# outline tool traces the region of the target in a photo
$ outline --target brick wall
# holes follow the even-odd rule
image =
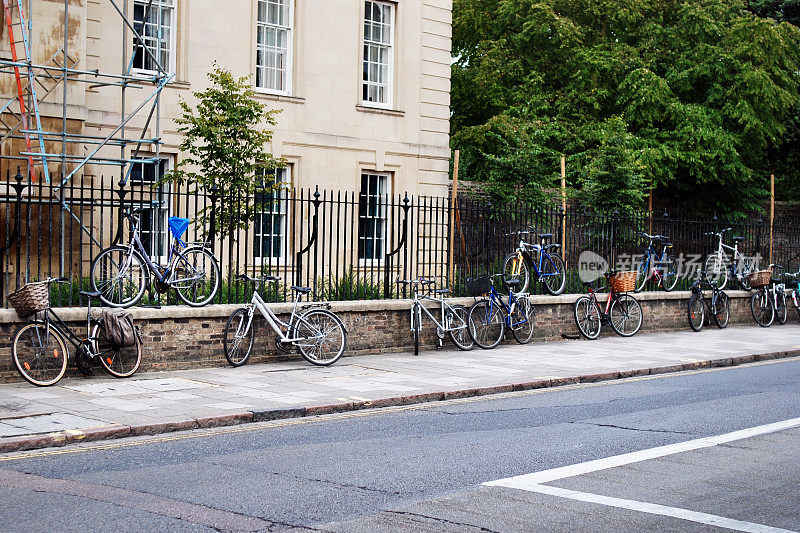
[[[144,349],[141,371],[152,371],[221,366],[227,365],[222,349],[222,332],[228,316],[237,306],[220,305],[197,309],[182,307],[132,310],[143,337]],[[348,332],[348,345],[344,356],[411,350],[413,341],[409,328],[409,302],[402,300],[389,301],[335,302],[332,309],[342,318]],[[688,330],[687,311],[688,293],[646,293],[636,296],[642,304],[644,315],[642,331]],[[559,340],[563,334],[572,335],[579,334],[572,315],[576,294],[557,297],[539,296],[533,298],[536,312],[535,341]],[[13,311],[0,310],[0,381],[21,381],[11,361],[11,337],[22,324]],[[257,321],[256,340],[251,362],[265,362],[283,360],[302,360],[298,354],[282,354],[275,346],[275,337],[262,318]],[[728,292],[732,299],[731,324],[754,324],[746,292]],[[84,327],[85,309],[64,309],[56,311],[78,331]],[[423,322],[422,350],[434,350],[437,343],[434,330],[428,322]],[[287,318],[291,306],[277,303],[273,308],[283,320]],[[458,300],[465,305],[472,305],[473,298]],[[604,327],[603,335],[614,335],[609,327]],[[515,342],[509,333],[507,342]],[[445,341],[446,348],[454,345]],[[69,372],[75,375],[71,365]]]

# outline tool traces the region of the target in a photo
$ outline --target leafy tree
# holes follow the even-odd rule
[[[259,194],[273,190],[277,187],[272,177],[274,169],[283,167],[286,161],[274,157],[266,150],[273,133],[268,129],[259,129],[259,125],[275,126],[275,116],[280,110],[268,110],[266,105],[253,99],[248,77],[236,79],[230,72],[216,66],[208,75],[212,85],[204,91],[193,92],[198,101],[195,111],[184,101],[179,102],[183,114],[176,121],[183,136],[180,148],[187,155],[164,179],[168,181],[197,184],[208,190],[216,190],[219,197],[214,213],[219,236],[224,237],[238,229],[247,228],[258,210],[257,202],[247,200]],[[201,210],[199,218],[206,227],[212,215],[212,204]]]

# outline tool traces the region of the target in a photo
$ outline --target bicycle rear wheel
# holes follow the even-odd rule
[[[509,320],[512,333],[517,342],[521,344],[525,344],[529,343],[533,336],[535,325],[535,315],[533,306],[527,296],[518,299],[510,316]]]
[[[476,304],[470,309],[468,317],[469,329],[471,335],[476,344],[482,348],[489,349],[496,347],[502,341],[505,329],[505,317],[498,306],[490,305],[490,300],[482,300]]]
[[[635,292],[641,292],[645,287],[650,278],[650,262],[651,256],[649,253],[643,255],[639,260],[638,264]]]
[[[530,274],[528,266],[522,254],[515,252],[507,255],[504,259],[502,273],[503,285],[508,292],[520,293],[526,291],[530,282]],[[513,280],[519,280],[519,285],[512,291],[507,282]]]
[[[254,326],[252,322],[249,318],[249,313],[248,308],[241,308],[234,311],[230,316],[226,323],[223,340],[224,355],[231,366],[236,367],[244,365],[249,359],[254,343]]]
[[[713,319],[718,328],[722,329],[726,327],[728,324],[730,316],[730,300],[726,293],[720,291],[716,296],[715,300],[713,303],[714,312]]]
[[[705,322],[705,309],[704,298],[698,294],[693,294],[689,300],[687,309],[689,324],[693,331],[698,332],[702,330]]]
[[[576,301],[574,309],[574,315],[576,323],[582,335],[589,340],[597,339],[600,334],[601,328],[601,318],[598,310],[596,306],[588,296],[582,296]]]
[[[662,266],[663,271],[662,286],[666,292],[671,292],[676,286],[678,281],[676,259],[674,255],[669,255]]]
[[[760,327],[769,327],[774,319],[775,312],[769,292],[765,287],[753,294],[750,301],[751,311],[755,321]]]
[[[616,333],[624,337],[632,336],[638,332],[643,322],[643,312],[640,303],[633,297],[628,294],[621,294],[612,303],[609,313],[612,327]]]
[[[95,257],[90,267],[92,291],[100,291],[99,299],[107,306],[125,308],[135,305],[141,300],[147,285],[148,273],[144,265],[144,260],[137,252],[121,246],[113,246],[102,251]]]
[[[471,337],[469,332],[468,321],[469,310],[465,307],[460,305],[455,305],[452,312],[445,308],[445,312],[451,315],[449,322],[449,327],[458,329],[450,329],[448,333],[453,343],[461,349],[466,351],[474,349],[475,343]]]
[[[304,339],[294,343],[300,355],[310,363],[319,366],[328,366],[336,362],[342,355],[346,346],[346,331],[340,319],[332,312],[322,309],[312,309],[301,316],[294,328],[293,337]]]
[[[104,369],[113,376],[119,378],[129,377],[137,371],[141,363],[141,354],[142,350],[141,343],[138,333],[135,336],[135,345],[127,347],[114,348],[106,338],[104,332],[104,328],[97,322],[92,329],[91,336],[94,351]]]
[[[218,290],[221,282],[220,270],[213,254],[207,248],[194,247],[186,249],[179,253],[175,266],[175,270],[170,285],[175,289],[180,299],[189,306],[200,307],[205,305],[212,301]]]
[[[564,262],[560,255],[553,253],[549,253],[543,257],[542,266],[541,279],[548,293],[552,295],[559,295],[564,291],[566,283],[566,276]]]
[[[58,333],[41,322],[32,322],[20,328],[14,336],[12,348],[12,358],[17,369],[24,379],[37,386],[49,386],[55,384],[62,378],[66,371],[68,354],[64,341]]]

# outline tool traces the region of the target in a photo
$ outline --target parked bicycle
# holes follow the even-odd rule
[[[772,268],[783,268],[779,265],[770,264],[768,270],[754,272],[750,277],[750,285],[757,290],[753,294],[750,301],[752,315],[759,326],[769,327],[777,317],[779,324],[784,324],[787,320],[787,310],[785,284],[779,279],[773,278],[772,273]]]
[[[705,269],[710,279],[716,283],[720,290],[724,289],[729,277],[733,277],[744,290],[750,290],[751,286],[747,276],[754,270],[753,260],[740,252],[738,247],[745,238],[738,236],[733,237],[734,246],[729,246],[723,242],[724,234],[733,229],[729,227],[717,232],[708,232],[703,235],[714,236],[718,239],[717,250],[708,256],[705,265]]]
[[[637,232],[636,234],[650,240],[645,254],[639,260],[635,292],[641,292],[649,280],[654,279],[657,286],[661,286],[667,293],[675,288],[678,279],[677,274],[676,257],[669,252],[673,246],[668,237],[663,235],[651,235],[644,232]]]
[[[730,314],[730,300],[726,293],[721,290],[714,281],[708,279],[707,272],[701,271],[700,278],[694,282],[691,288],[692,295],[689,300],[687,313],[690,326],[693,330],[697,332],[701,331],[705,323],[706,311],[713,319],[718,328],[722,329],[728,325]],[[708,287],[712,290],[711,298],[707,298],[703,290],[704,285]]]
[[[798,318],[800,318],[800,270],[793,273],[784,273],[783,278],[786,294],[786,299],[794,308],[798,314]],[[787,303],[787,309],[789,304]]]
[[[268,275],[258,279],[247,275],[239,275],[239,279],[255,283],[255,288],[250,304],[234,311],[230,316],[225,327],[223,340],[224,354],[229,363],[235,367],[244,365],[251,355],[255,338],[254,316],[257,310],[276,334],[276,346],[280,351],[289,352],[293,346],[303,358],[310,363],[319,366],[328,366],[338,361],[346,348],[347,332],[340,318],[332,312],[330,303],[311,303],[300,306],[302,296],[312,293],[312,288],[296,286],[290,287],[295,294],[294,306],[288,322],[282,321],[269,307],[258,291],[258,286],[268,282],[277,284],[281,281],[280,277]]]
[[[581,334],[588,339],[595,339],[599,337],[603,325],[610,325],[617,334],[624,337],[629,337],[637,333],[641,327],[643,320],[643,312],[640,303],[628,293],[635,289],[636,271],[617,273],[612,272],[605,275],[601,283],[595,286],[593,281],[582,283],[588,290],[588,295],[577,299],[574,309],[574,317]],[[609,294],[604,307],[600,304],[597,294],[606,290],[610,288]]]
[[[545,244],[554,238],[552,233],[537,234],[540,244],[528,242],[521,238],[517,249],[504,258],[502,268],[504,284],[507,290],[511,291],[511,285],[507,282],[515,280],[519,281],[514,290],[523,293],[528,291],[529,285],[531,279],[541,282],[550,295],[559,295],[564,291],[566,283],[566,273],[563,260],[557,251],[560,245],[555,243]],[[512,235],[526,235],[535,233],[534,229],[512,233]]]
[[[115,348],[107,338],[102,320],[92,317],[91,299],[99,296],[99,291],[80,291],[80,295],[85,296],[88,302],[85,334],[78,336],[50,307],[50,285],[54,283],[67,283],[65,278],[48,278],[44,281],[25,284],[23,288],[9,296],[9,301],[23,319],[43,311],[42,316],[19,329],[13,337],[12,346],[12,356],[15,366],[24,379],[37,386],[49,386],[58,382],[66,372],[69,353],[65,342],[69,342],[76,350],[76,363],[79,357],[89,361],[97,360],[108,373],[118,378],[129,377],[135,373],[141,362],[141,341],[137,332],[134,346]]]
[[[130,221],[132,237],[127,245],[115,245],[101,251],[94,259],[91,265],[91,276],[92,290],[100,292],[100,301],[109,306],[126,308],[137,304],[142,298],[147,287],[153,287],[159,294],[174,289],[181,300],[188,305],[195,307],[203,306],[212,301],[221,284],[221,275],[217,260],[206,243],[186,243],[181,238],[192,221],[182,218],[169,216],[169,227],[173,240],[166,262],[166,266],[162,266],[151,257],[140,240],[139,219],[137,215],[143,212],[141,208],[123,211],[123,216]]]
[[[414,345],[414,354],[418,356],[423,313],[435,324],[439,344],[441,348],[445,336],[449,336],[455,345],[464,350],[470,350],[474,348],[474,343],[469,334],[467,324],[468,311],[464,306],[455,304],[451,305],[445,298],[450,293],[449,289],[435,289],[435,281],[421,278],[410,280],[397,280],[398,284],[410,286],[412,293],[412,301],[410,322]],[[439,305],[441,322],[435,317],[424,303],[426,301],[434,302]],[[420,293],[434,289],[436,297]]]
[[[535,319],[534,310],[527,293],[516,292],[520,280],[508,280],[509,289],[508,302],[504,301],[501,295],[496,291],[492,282],[493,276],[481,276],[468,285],[469,291],[472,296],[483,296],[483,298],[471,307],[468,315],[469,331],[472,338],[478,346],[487,350],[495,347],[503,340],[506,329],[510,329],[515,339],[521,344],[527,344],[532,338],[535,325]]]

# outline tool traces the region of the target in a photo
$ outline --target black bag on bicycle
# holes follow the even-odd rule
[[[133,315],[129,312],[120,310],[114,311],[104,309],[102,313],[102,323],[105,337],[115,349],[133,346],[136,344],[136,331],[133,320]]]

